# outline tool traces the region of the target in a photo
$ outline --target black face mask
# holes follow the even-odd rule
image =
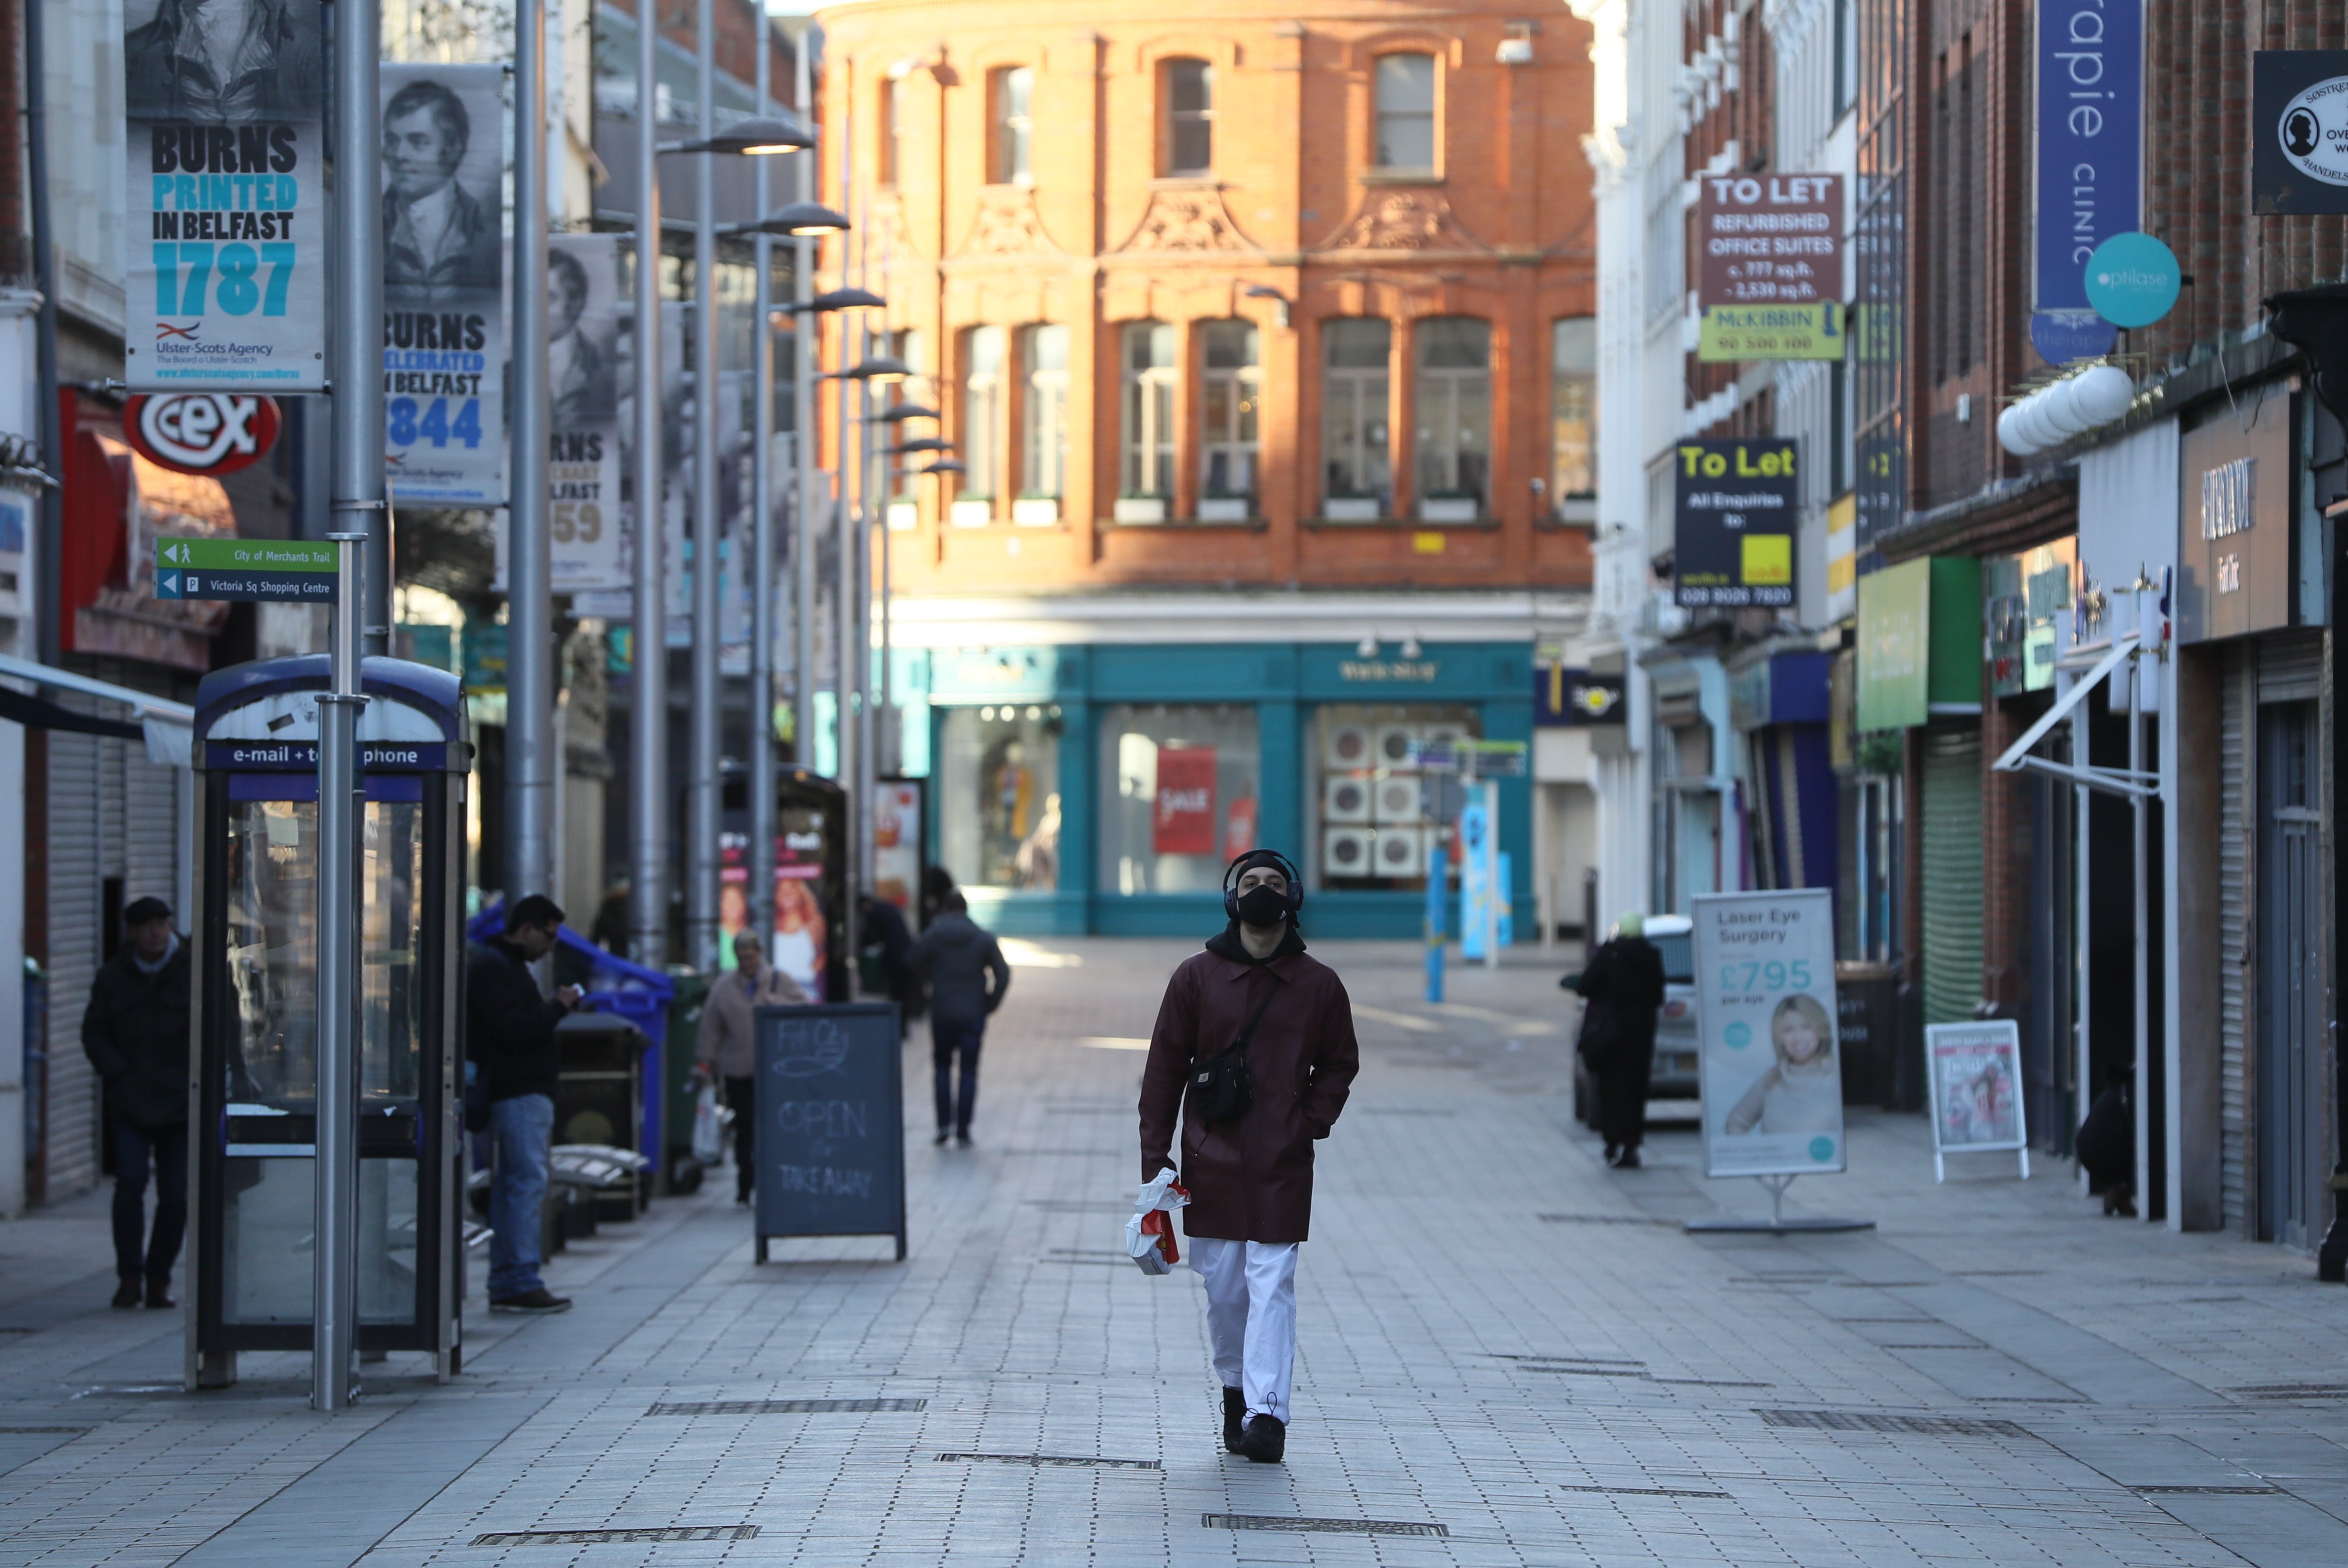
[[[1242,923],[1262,929],[1279,925],[1286,917],[1288,907],[1286,894],[1265,884],[1259,884],[1241,893],[1237,900],[1239,917]]]

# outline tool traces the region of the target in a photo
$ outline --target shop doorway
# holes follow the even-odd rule
[[[2310,1246],[2316,1212],[2315,1165],[2321,1140],[2316,1119],[2322,1099],[2318,1077],[2324,1025],[2322,934],[2322,825],[2317,777],[2318,714],[2315,702],[2262,704],[2259,709],[2258,1030],[2256,1123],[2259,1238],[2302,1249]]]

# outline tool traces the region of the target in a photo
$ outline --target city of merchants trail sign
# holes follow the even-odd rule
[[[330,542],[165,537],[158,540],[154,595],[160,599],[328,603],[337,599],[336,544]]]

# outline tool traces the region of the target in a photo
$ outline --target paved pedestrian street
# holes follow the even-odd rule
[[[1321,1157],[1314,1228],[1299,1272],[1301,1364],[1285,1466],[1224,1455],[1196,1277],[1144,1278],[1120,1253],[1137,1167],[1134,1093],[1160,985],[1187,944],[1074,940],[1009,944],[1017,978],[987,1040],[973,1151],[931,1147],[926,1034],[906,1050],[911,1255],[898,1264],[885,1241],[779,1242],[763,1267],[725,1177],[554,1259],[549,1283],[579,1305],[552,1319],[489,1317],[475,1269],[466,1375],[441,1388],[405,1357],[371,1368],[368,1398],[340,1418],[305,1408],[305,1357],[248,1357],[235,1389],[182,1395],[178,1314],[112,1312],[102,1192],[0,1228],[0,1561],[9,1564],[491,1565],[1323,1563],[1886,1567],[1910,1563],[2281,1568],[2348,1563],[2348,1295],[2281,1250],[2103,1218],[2060,1161],[2019,1182],[2010,1155],[1959,1161],[1939,1188],[1920,1119],[1855,1119],[1849,1175],[1796,1183],[1788,1210],[1872,1217],[1876,1231],[1793,1239],[1684,1233],[1685,1217],[1767,1211],[1756,1182],[1705,1181],[1690,1131],[1657,1132],[1644,1170],[1612,1173],[1570,1113],[1570,1011],[1537,954],[1450,975],[1450,1004],[1426,1006],[1415,945],[1316,943],[1353,991],[1365,1063],[1352,1102]]]

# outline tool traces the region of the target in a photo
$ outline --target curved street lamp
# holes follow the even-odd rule
[[[661,153],[710,153],[756,156],[773,155],[815,147],[815,133],[795,119],[778,117],[756,117],[737,121],[726,129],[700,139],[659,148]]]
[[[773,236],[806,237],[847,232],[852,227],[849,219],[837,211],[814,201],[794,201],[752,222],[725,226],[717,232],[724,235],[763,234]]]

